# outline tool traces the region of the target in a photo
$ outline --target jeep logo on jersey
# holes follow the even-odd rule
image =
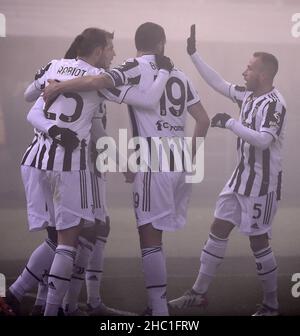
[[[4,14],[0,13],[0,37],[6,37],[6,19]]]
[[[158,131],[162,131],[164,129],[169,129],[171,131],[184,131],[184,126],[176,126],[176,125],[174,126],[169,124],[169,123],[162,120],[158,120],[156,123],[157,129]]]

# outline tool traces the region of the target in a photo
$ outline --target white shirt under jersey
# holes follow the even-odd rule
[[[285,131],[286,119],[286,104],[281,94],[275,88],[271,91],[258,97],[254,97],[252,92],[246,90],[246,88],[235,85],[231,85],[229,95],[234,102],[240,107],[240,114],[239,121],[246,127],[259,132],[266,132],[272,135],[274,139],[270,146],[266,149],[262,150],[248,143],[239,137],[237,140],[238,164],[226,186],[230,190],[246,196],[259,196],[264,195],[272,191],[277,191],[277,196],[280,200],[282,169],[282,148]]]
[[[36,132],[35,137],[32,143],[28,148],[23,157],[22,164],[45,170],[70,171],[71,170],[83,170],[87,168],[88,150],[88,146],[90,139],[90,132],[93,117],[99,113],[99,105],[103,102],[104,98],[99,96],[98,92],[92,90],[91,92],[69,93],[65,93],[60,95],[44,107],[44,116],[53,121],[53,125],[57,125],[59,127],[68,128],[75,132],[80,141],[79,145],[73,152],[69,152],[44,133]],[[98,75],[104,71],[94,67],[81,59],[63,59],[52,61],[38,72],[35,77],[35,84],[38,89],[43,89],[47,83],[47,79],[55,79],[61,81],[69,80],[87,75]]]

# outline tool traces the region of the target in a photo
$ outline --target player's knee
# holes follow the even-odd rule
[[[110,220],[109,216],[106,216],[106,218],[105,222],[102,221],[97,219],[95,220],[96,228],[96,234],[97,236],[108,237],[110,232]]]
[[[57,241],[58,241],[56,228],[54,227],[47,227],[46,230],[47,230],[48,238],[51,242],[57,246]]]
[[[234,227],[235,226],[231,223],[227,221],[222,220],[217,218],[215,218],[213,223],[211,227],[211,233],[217,237],[218,237],[221,239],[227,239],[231,232]]]
[[[149,248],[155,246],[161,246],[162,244],[162,231],[154,228],[151,223],[140,226],[139,228],[140,244],[141,248]]]
[[[254,236],[249,236],[250,246],[252,251],[255,252],[256,252],[268,247],[269,245],[269,241],[267,233],[262,235]]]
[[[94,225],[90,227],[86,227],[82,229],[80,233],[79,238],[83,238],[85,240],[90,243],[95,244],[96,240],[97,233],[96,230],[96,224],[94,224]]]

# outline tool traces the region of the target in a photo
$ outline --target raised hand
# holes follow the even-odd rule
[[[195,24],[192,24],[190,28],[190,35],[187,40],[187,52],[189,55],[193,55],[196,51],[196,33]]]

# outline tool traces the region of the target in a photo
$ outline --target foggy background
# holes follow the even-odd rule
[[[291,37],[292,15],[300,10],[300,0],[150,0],[107,0],[74,1],[0,0],[0,12],[6,16],[7,38],[0,37],[0,250],[0,262],[26,259],[43,238],[44,233],[29,233],[27,227],[25,198],[19,168],[21,157],[33,137],[32,127],[26,122],[26,115],[31,105],[23,100],[24,89],[33,80],[35,72],[50,60],[62,57],[76,35],[86,28],[93,26],[115,32],[114,44],[117,56],[113,60],[114,66],[135,55],[134,40],[135,29],[143,22],[150,21],[163,25],[167,36],[166,55],[170,56],[177,67],[185,71],[197,88],[210,117],[219,112],[225,112],[238,117],[237,106],[213,91],[200,78],[186,53],[186,39],[191,24],[196,23],[197,48],[205,60],[230,82],[243,85],[242,73],[254,51],[264,51],[272,53],[279,58],[279,72],[276,78],[275,85],[287,100],[288,124],[284,152],[283,198],[274,224],[273,247],[277,255],[287,257],[300,257],[300,209],[300,161],[299,156],[300,102],[299,98],[300,78],[300,38]],[[210,129],[205,144],[205,174],[203,183],[194,186],[187,227],[181,232],[165,235],[165,251],[168,256],[197,258],[209,231],[216,198],[236,164],[235,136],[227,130]],[[111,233],[106,253],[107,257],[140,257],[139,246],[131,202],[131,186],[123,184],[123,178],[120,174],[109,176],[108,189],[108,202],[111,218]],[[119,128],[130,128],[126,106],[108,103],[108,133],[116,135]],[[232,257],[250,255],[247,239],[234,232],[227,254]],[[296,268],[290,272],[300,272],[300,264]],[[189,121],[191,130],[194,123]]]

